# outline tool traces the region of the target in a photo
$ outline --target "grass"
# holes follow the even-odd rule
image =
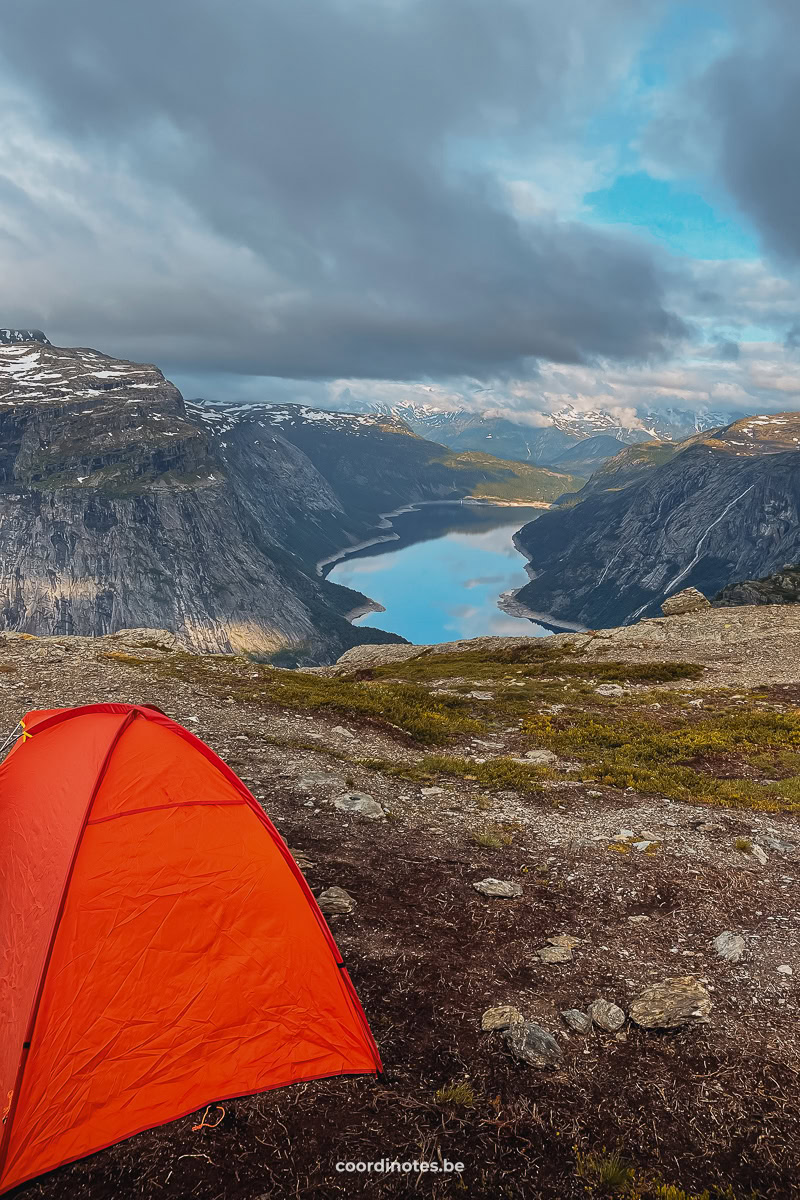
[[[471,716],[470,705],[463,697],[436,697],[427,689],[412,683],[369,683],[336,677],[330,678],[292,671],[280,671],[270,666],[237,659],[210,670],[198,656],[177,652],[162,660],[139,660],[129,655],[124,661],[146,665],[165,678],[201,684],[211,693],[245,704],[269,704],[300,711],[326,711],[344,716],[367,718],[394,729],[404,731],[423,744],[444,743],[452,734],[481,732],[483,725]]]
[[[635,1180],[635,1169],[624,1160],[618,1152],[606,1153],[584,1152],[576,1151],[576,1175],[586,1181],[594,1190],[602,1195],[615,1196],[629,1194]]]
[[[775,812],[800,810],[800,775],[765,784],[749,778],[720,778],[709,769],[708,759],[736,755],[747,761],[748,754],[761,755],[767,747],[778,752],[800,748],[800,712],[785,713],[739,709],[717,713],[690,723],[684,720],[672,728],[665,728],[653,719],[632,714],[614,725],[590,712],[573,712],[564,716],[534,715],[523,724],[528,735],[554,751],[582,762],[581,778],[620,788],[632,787],[639,791],[662,794],[674,799]]]
[[[539,794],[542,790],[542,781],[549,776],[545,768],[524,765],[503,757],[482,763],[455,756],[433,754],[424,756],[418,763],[397,763],[382,759],[363,759],[361,765],[385,774],[396,776],[423,783],[437,779],[443,775],[457,777],[499,790],[512,790]]]
[[[661,683],[685,680],[696,680],[702,677],[703,668],[695,664],[680,662],[668,662],[637,664],[614,661],[599,662],[582,658],[570,646],[553,648],[533,638],[515,647],[495,647],[453,654],[427,652],[405,662],[374,668],[368,675],[375,679],[389,678],[421,683],[466,676],[471,682],[515,680],[583,680],[594,684],[602,682],[637,683]],[[520,668],[509,676],[509,667]]]
[[[488,825],[483,828],[472,833],[471,837],[474,843],[484,848],[494,850],[500,850],[512,845],[514,837],[513,831],[502,825]]]
[[[503,790],[542,795],[553,771],[515,760],[525,748],[547,748],[575,766],[558,774],[567,781],[603,784],[683,801],[767,812],[800,812],[800,709],[777,713],[752,692],[753,707],[736,704],[726,689],[691,691],[705,702],[702,709],[688,707],[688,695],[677,689],[655,691],[647,686],[699,679],[703,669],[692,664],[671,662],[640,664],[586,661],[570,647],[552,647],[533,639],[511,647],[485,645],[472,653],[446,654],[427,653],[411,660],[357,673],[350,677],[329,677],[283,670],[242,658],[207,659],[180,652],[152,660],[114,650],[107,654],[122,664],[145,667],[162,678],[202,686],[208,693],[243,704],[329,714],[338,719],[361,721],[392,734],[403,732],[421,747],[441,748],[411,763],[382,758],[364,760],[362,765],[419,782],[434,782],[443,776],[476,783],[488,794]],[[529,739],[529,745],[481,762],[445,747],[465,735],[517,732]],[[610,697],[596,694],[597,682],[625,682],[638,684],[637,692]],[[473,701],[468,694],[477,685],[493,687],[492,704]],[[440,695],[430,687],[433,682],[446,682],[452,694]]]
[[[600,1152],[585,1152],[575,1149],[575,1174],[583,1182],[588,1196],[613,1200],[715,1200],[738,1200],[737,1194],[727,1185],[720,1188],[706,1189],[700,1192],[685,1189],[680,1186],[665,1183],[656,1175],[638,1169],[626,1160],[619,1151],[607,1152],[604,1146]],[[748,1192],[746,1198],[740,1192],[741,1200],[757,1200],[756,1193]]]
[[[475,1106],[477,1098],[475,1091],[470,1081],[453,1082],[440,1088],[433,1095],[437,1104],[463,1108],[471,1108]]]

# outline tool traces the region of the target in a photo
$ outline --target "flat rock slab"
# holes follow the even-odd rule
[[[504,1034],[507,1047],[515,1058],[534,1067],[541,1068],[557,1063],[562,1058],[562,1050],[555,1038],[534,1022],[522,1021],[509,1027]]]
[[[559,945],[549,945],[538,949],[534,953],[542,963],[551,964],[567,962],[572,961],[573,957],[571,948]]]
[[[481,1020],[481,1030],[486,1031],[504,1030],[515,1024],[523,1022],[524,1018],[519,1009],[511,1005],[503,1005],[487,1009],[483,1014]]]
[[[588,1012],[594,1025],[607,1032],[614,1033],[621,1029],[625,1022],[625,1013],[619,1006],[604,999],[597,999],[589,1007]]]
[[[559,934],[548,937],[547,941],[550,945],[558,947],[563,947],[568,949],[572,949],[581,943],[581,939],[568,934]]]
[[[385,812],[381,805],[370,795],[356,792],[346,792],[337,797],[334,801],[334,807],[338,810],[350,814],[358,815],[373,820],[381,819],[385,816]]]
[[[290,847],[290,851],[296,863],[301,870],[306,870],[314,867],[315,863],[308,856],[304,851],[298,849],[294,849]]]
[[[354,898],[342,888],[336,886],[332,886],[322,892],[317,898],[317,902],[322,912],[326,915],[345,915],[351,913],[356,905]]]
[[[645,1028],[677,1028],[692,1021],[705,1021],[712,1007],[710,994],[697,979],[691,976],[670,978],[647,988],[635,999],[630,1009],[631,1020]]]
[[[516,882],[499,880],[490,877],[472,884],[473,888],[485,896],[497,898],[520,898],[523,893],[522,886]]]
[[[523,759],[528,761],[531,765],[548,765],[558,762],[558,757],[554,752],[544,749],[537,749],[525,752]]]
[[[744,937],[731,931],[724,931],[714,939],[712,945],[719,957],[737,963],[743,955],[746,945]]]

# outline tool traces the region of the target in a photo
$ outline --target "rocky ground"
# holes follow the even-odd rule
[[[229,1103],[218,1127],[193,1132],[194,1117],[148,1132],[21,1188],[20,1195],[51,1198],[153,1197],[228,1200],[365,1194],[496,1197],[783,1198],[796,1194],[800,1148],[800,1053],[797,1042],[800,965],[800,609],[704,611],[593,634],[532,641],[495,638],[433,649],[357,647],[334,671],[286,672],[231,656],[190,656],[167,634],[148,631],[97,639],[0,636],[0,727],[7,733],[27,710],[108,700],[153,703],[204,738],[237,771],[276,822],[324,905],[385,1061],[386,1078],[327,1081]],[[460,1160],[462,1174],[392,1175],[371,1186],[335,1168],[339,1160]],[[647,991],[676,979],[667,989],[674,1012],[652,1015],[661,997]]]

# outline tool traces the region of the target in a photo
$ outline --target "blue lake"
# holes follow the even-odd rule
[[[350,553],[325,572],[332,581],[360,591],[383,606],[386,612],[368,614],[355,622],[396,633],[415,643],[433,643],[487,635],[516,636],[546,636],[552,631],[537,622],[505,614],[497,605],[501,594],[520,587],[527,581],[524,559],[512,544],[513,535],[526,523],[541,516],[542,508],[445,503],[425,505],[391,517],[391,540]]]

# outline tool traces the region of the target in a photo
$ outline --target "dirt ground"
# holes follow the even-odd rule
[[[191,682],[175,682],[159,668],[168,652],[131,649],[128,663],[120,639],[25,639],[5,634],[0,642],[0,728],[5,736],[27,709],[113,700],[155,704],[206,740],[244,779],[291,847],[311,861],[305,872],[315,893],[337,884],[356,900],[353,914],[329,919],[384,1059],[386,1077],[324,1081],[226,1103],[217,1128],[192,1132],[201,1114],[152,1130],[22,1187],[16,1195],[54,1200],[110,1200],[115,1197],[216,1200],[376,1195],[570,1200],[594,1195],[687,1200],[696,1196],[785,1198],[800,1194],[800,1051],[798,1045],[800,814],[702,806],[566,777],[546,780],[539,794],[483,787],[469,777],[418,782],[364,766],[368,758],[415,765],[427,751],[407,735],[353,715],[302,711],[226,696],[220,658],[209,658]],[[571,1033],[559,1013],[604,997],[625,1009],[647,985],[678,975],[695,976],[714,1001],[709,1020],[669,1032],[645,1030],[628,1021],[620,1033]],[[557,1038],[564,1055],[555,1068],[537,1069],[513,1060],[500,1034],[480,1031],[484,1009],[510,1003]],[[800,685],[800,655],[785,644],[780,661],[731,649],[721,636],[711,671],[714,683]],[[385,1159],[463,1162],[463,1172],[390,1174],[377,1179],[336,1170],[337,1162]],[[476,761],[521,752],[518,731],[462,736],[455,751]],[[344,790],[364,791],[384,805],[388,819],[378,822],[343,815],[330,802]],[[534,952],[560,933],[579,939],[570,962],[543,964]],[[471,886],[486,876],[519,882],[521,899],[488,899]],[[724,930],[743,934],[746,950],[738,963],[719,958],[711,943]],[[510,843],[491,848],[474,840],[489,822],[514,831]],[[613,839],[625,830],[656,835],[646,851]],[[686,650],[661,647],[657,657],[700,659],[687,627]],[[796,705],[800,692],[789,687],[766,700],[784,712]],[[765,863],[741,848],[754,842],[765,848]],[[617,1151],[626,1166],[617,1177],[607,1164]],[[451,1101],[440,1090],[467,1082]],[[633,660],[651,651],[628,644]]]

